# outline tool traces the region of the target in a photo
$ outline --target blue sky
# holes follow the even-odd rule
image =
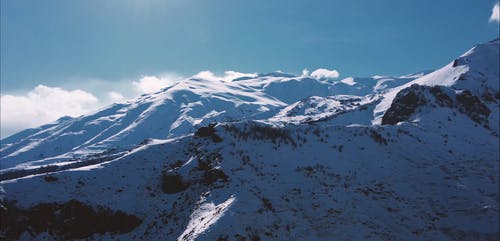
[[[439,67],[477,43],[490,40],[498,36],[498,24],[487,23],[494,1],[445,0],[401,1],[392,0],[370,1],[350,0],[338,1],[270,1],[266,0],[242,1],[222,0],[206,1],[181,0],[85,1],[25,1],[1,0],[1,79],[3,92],[32,88],[35,84],[63,85],[72,79],[93,78],[110,81],[132,78],[142,75],[172,72],[189,76],[203,70],[218,72],[233,70],[244,72],[267,72],[278,70],[299,74],[303,68],[314,69],[321,67],[338,69],[342,77],[354,75],[367,76],[376,74],[399,75]]]
[[[156,77],[159,82],[193,75],[206,69],[220,75],[226,70],[245,72],[269,72],[277,70],[299,74],[305,68],[311,70],[322,68],[339,70],[340,77],[382,75],[400,75],[441,67],[477,43],[485,42],[498,37],[498,22],[489,21],[495,0],[472,1],[468,0],[381,0],[377,1],[343,0],[316,1],[270,0],[237,1],[231,0],[128,0],[94,0],[76,1],[54,0],[1,0],[1,95],[27,96],[31,93],[39,94],[47,89],[35,89],[38,85],[69,91],[84,90],[101,102],[102,98],[118,99],[130,96],[125,87],[127,83],[141,83],[145,76]],[[110,98],[113,88],[120,89]]]

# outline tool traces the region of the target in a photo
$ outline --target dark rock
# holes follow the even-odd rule
[[[211,123],[209,126],[205,127],[201,127],[195,132],[195,136],[196,135],[200,137],[211,137],[214,133],[215,135],[215,130],[213,125]]]
[[[58,180],[58,178],[54,176],[50,175],[46,175],[45,177],[44,175],[44,180],[47,182],[54,182]]]
[[[491,112],[489,108],[482,102],[480,98],[472,94],[470,90],[465,90],[456,95],[454,91],[450,93],[445,93],[446,87],[438,86],[429,87],[414,84],[410,87],[402,90],[397,94],[391,105],[382,118],[382,124],[388,124],[392,125],[402,121],[407,121],[411,115],[415,113],[419,107],[426,105],[433,106],[436,104],[441,107],[454,108],[458,109],[459,112],[465,114],[473,121],[486,127],[488,127],[488,117]],[[488,92],[482,97],[487,101],[494,101],[492,95],[491,97]],[[430,93],[434,98],[428,99],[423,93]]]
[[[228,176],[225,174],[223,170],[217,169],[212,169],[204,172],[202,183],[206,185],[209,185],[219,180],[225,182],[228,180]]]
[[[495,102],[495,97],[493,96],[494,95],[488,92],[487,91],[484,95],[483,93],[483,99],[486,101],[492,103],[490,102]]]
[[[430,87],[430,92],[435,98],[437,103],[442,107],[451,107],[453,106],[453,102],[452,98],[445,93],[440,86],[434,86]]]
[[[215,133],[215,129],[216,123],[212,123],[205,127],[200,127],[195,133],[195,135],[201,137],[206,138],[210,137],[213,141],[218,143],[219,142],[223,141],[223,139]]]
[[[478,97],[474,95],[468,90],[465,90],[456,96],[457,104],[460,111],[465,114],[474,121],[481,124],[487,124],[487,118],[491,112],[489,108],[483,103],[481,101]]]
[[[0,238],[3,240],[13,240],[18,239],[22,233],[27,231],[30,235],[34,236],[47,231],[51,236],[64,240],[73,239],[83,239],[88,238],[94,234],[102,234],[106,233],[119,234],[126,233],[131,231],[142,223],[142,220],[133,215],[127,214],[121,211],[114,211],[108,208],[100,206],[96,208],[76,200],[71,200],[64,203],[41,203],[27,209],[22,209],[16,206],[14,201],[3,202],[4,209],[0,209],[0,213],[2,218]]]
[[[387,145],[388,143],[386,139],[376,131],[374,130],[370,130],[370,137],[376,142],[380,144]]]
[[[162,191],[167,194],[173,194],[181,192],[187,189],[190,185],[190,183],[188,182],[183,181],[182,177],[178,174],[170,173],[166,173],[162,175],[162,180],[161,178],[162,184]]]
[[[270,200],[266,198],[262,198],[261,200],[263,205],[266,210],[274,212],[276,211],[272,204]]]
[[[424,87],[414,84],[408,88],[401,90],[396,96],[392,103],[390,108],[386,112],[382,118],[382,125],[393,125],[399,122],[407,120],[411,115],[415,113],[416,109],[420,106],[426,104],[426,100],[422,93]]]

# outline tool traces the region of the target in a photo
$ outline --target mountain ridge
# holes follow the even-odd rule
[[[15,167],[16,163],[49,158],[53,158],[57,161],[76,157],[86,153],[95,154],[111,148],[129,148],[148,138],[169,138],[185,134],[194,131],[196,126],[214,121],[224,121],[239,120],[257,115],[261,118],[268,118],[281,108],[312,96],[327,96],[342,93],[365,95],[371,93],[374,83],[370,86],[360,83],[349,85],[339,81],[318,80],[306,77],[280,73],[258,74],[255,78],[249,77],[232,82],[216,79],[207,79],[193,78],[183,80],[160,91],[118,104],[113,104],[94,113],[71,119],[61,119],[52,124],[45,125],[39,131],[35,129],[27,130],[25,136],[14,135],[2,140],[2,170],[6,167]],[[406,82],[414,78],[407,78],[385,77],[384,81],[396,80]],[[32,147],[32,154],[21,147]],[[144,132],[136,135],[129,132],[137,130]],[[60,150],[46,151],[60,145]],[[376,78],[363,78],[364,82]],[[68,141],[76,144],[67,145]],[[15,164],[8,164],[12,159]],[[64,155],[67,151],[73,153]],[[140,128],[141,125],[150,127]],[[53,138],[64,139],[59,141]],[[158,125],[162,122],[166,124]],[[153,118],[158,120],[149,120]]]
[[[48,125],[36,135],[29,131],[20,136],[19,144],[2,143],[1,202],[2,225],[0,236],[8,240],[54,239],[63,238],[107,240],[296,240],[492,240],[500,239],[499,220],[500,195],[499,110],[500,97],[499,50],[500,41],[496,40],[475,47],[443,67],[428,74],[393,77],[352,78],[335,81],[314,80],[309,77],[258,75],[231,82],[216,79],[186,80],[176,85],[126,103],[113,105],[93,114]],[[95,229],[79,229],[74,220],[84,221],[109,218],[109,225],[100,225]],[[65,149],[52,152],[47,159],[37,159],[42,150],[48,152],[47,146]],[[130,222],[120,225],[113,220],[125,216]],[[40,212],[54,222],[40,222]],[[50,223],[65,224],[64,229]],[[37,148],[29,145],[34,142],[39,143]]]

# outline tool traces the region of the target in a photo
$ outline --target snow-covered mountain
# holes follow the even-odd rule
[[[441,69],[399,77],[346,78],[338,81],[319,80],[305,76],[275,73],[250,76],[228,81],[213,79],[189,78],[163,90],[77,118],[63,118],[54,123],[21,132],[3,140],[1,152],[2,208],[2,227],[0,235],[6,239],[32,239],[177,240],[496,240],[500,237],[499,134],[500,73],[499,52],[500,39],[476,46]]]
[[[159,139],[174,138],[192,133],[199,127],[214,122],[225,122],[264,119],[272,117],[283,108],[312,96],[323,97],[347,94],[362,96],[381,92],[391,86],[387,83],[406,83],[415,79],[418,75],[398,77],[376,77],[359,79],[349,78],[339,81],[319,80],[304,76],[297,76],[281,73],[272,73],[248,77],[244,77],[229,81],[211,79],[189,78],[156,93],[139,97],[122,104],[115,104],[92,114],[74,118],[62,118],[54,123],[37,128],[24,131],[2,140],[1,169],[15,168],[18,164],[20,168],[30,168],[83,157],[87,155],[111,151],[116,152],[130,149],[149,138]]]

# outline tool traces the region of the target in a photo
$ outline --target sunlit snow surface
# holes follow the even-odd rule
[[[65,118],[55,123],[22,132],[2,140],[1,169],[13,168],[21,164],[24,169],[28,165],[38,165],[34,161],[44,159],[43,165],[50,164],[49,160],[56,162],[67,159],[79,158],[113,149],[129,149],[148,138],[162,139],[171,138],[191,133],[198,127],[215,121],[219,122],[264,119],[270,118],[275,122],[298,122],[300,117],[280,119],[280,115],[275,116],[281,109],[300,104],[295,102],[307,100],[307,98],[323,98],[327,101],[342,97],[333,95],[344,94],[358,95],[352,97],[363,98],[356,101],[363,104],[374,100],[366,96],[381,92],[384,88],[373,89],[377,84],[377,78],[354,79],[347,84],[342,81],[334,81],[318,80],[307,77],[275,73],[240,78],[232,81],[193,78],[184,80],[175,85],[150,95],[144,95],[139,98],[120,104],[115,104],[92,114],[72,119]],[[310,118],[316,119],[337,114],[341,110],[354,109],[345,105],[335,109],[327,108],[330,112]],[[414,79],[414,75],[409,77],[393,78],[388,77],[383,81],[391,80],[405,83]],[[369,123],[369,121],[360,119],[360,123]],[[315,110],[316,115],[321,110]],[[334,104],[330,101],[326,105]]]
[[[180,235],[178,239],[183,240],[196,240],[197,237],[208,229],[212,225],[216,223],[218,219],[222,217],[231,205],[235,200],[235,197],[230,197],[229,199],[220,204],[216,205],[212,202],[208,203],[204,203],[205,200],[202,200],[198,203],[199,207],[191,213],[190,220],[185,231]]]

